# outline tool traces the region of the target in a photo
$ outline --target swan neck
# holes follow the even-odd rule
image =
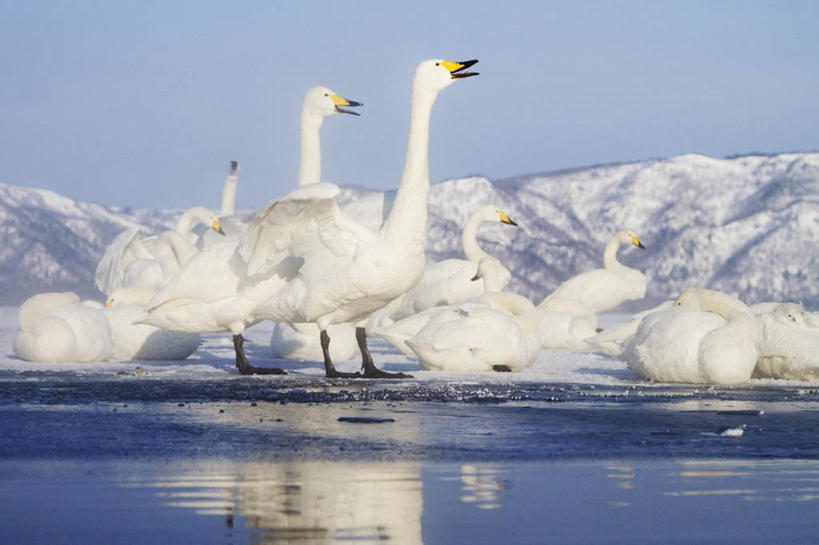
[[[479,227],[484,220],[477,214],[473,214],[466,223],[462,233],[462,242],[465,255],[471,261],[477,264],[484,258],[490,256],[478,245],[477,238],[477,234]]]
[[[204,223],[208,220],[203,220],[201,216],[200,210],[196,208],[192,208],[185,211],[180,217],[175,228],[176,233],[185,234],[190,231],[190,230],[196,221],[201,221]]]
[[[225,179],[223,187],[220,211],[220,216],[232,216],[235,212],[235,206],[238,181],[238,174],[228,174]]]
[[[617,259],[617,253],[621,244],[616,238],[612,238],[607,244],[604,251],[604,255],[603,259],[605,269],[617,269],[626,268]]]
[[[420,87],[416,83],[413,87],[411,102],[410,126],[404,167],[400,184],[390,213],[382,227],[382,232],[388,236],[398,236],[405,240],[413,240],[423,246],[426,236],[427,210],[429,187],[428,149],[429,143],[429,126],[432,107],[438,93]]]
[[[306,108],[303,108],[301,119],[300,132],[300,160],[298,180],[298,185],[301,186],[321,181],[321,159],[320,130],[323,123],[323,117],[309,112]]]

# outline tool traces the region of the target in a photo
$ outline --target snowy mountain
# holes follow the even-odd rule
[[[799,153],[714,159],[698,155],[686,155],[659,160],[592,167],[493,181],[480,177],[452,180],[431,186],[427,250],[430,258],[461,257],[460,229],[473,211],[487,203],[495,204],[521,225],[518,229],[502,225],[485,225],[478,236],[485,250],[501,259],[515,276],[509,288],[538,302],[563,280],[579,272],[602,266],[602,250],[611,234],[626,225],[635,231],[648,250],[622,249],[620,261],[645,272],[649,278],[647,300],[625,306],[634,310],[676,295],[687,286],[707,287],[735,293],[748,303],[770,300],[800,301],[815,309],[819,302],[819,153]],[[0,272],[3,282],[0,304],[16,304],[38,291],[71,289],[85,296],[99,296],[93,285],[93,272],[106,244],[123,229],[140,225],[146,233],[171,228],[181,211],[125,209],[76,202],[48,191],[0,184]],[[382,203],[395,195],[347,187],[340,196],[357,219],[373,224],[380,223]]]

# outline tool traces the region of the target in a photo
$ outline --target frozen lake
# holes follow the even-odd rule
[[[621,362],[596,353],[545,351],[533,366],[518,374],[460,375],[427,372],[383,343],[373,343],[375,361],[389,370],[410,371],[415,379],[398,381],[324,380],[320,364],[274,361],[267,355],[268,327],[250,329],[247,350],[253,364],[287,367],[291,374],[280,377],[240,377],[235,372],[227,336],[208,336],[201,350],[184,362],[72,364],[34,364],[15,359],[10,345],[16,328],[15,309],[4,308],[0,318],[0,543],[367,543],[388,540],[394,543],[801,543],[819,540],[814,521],[819,503],[819,383],[755,380],[736,388],[650,384],[637,380]],[[338,367],[354,370],[354,360]]]

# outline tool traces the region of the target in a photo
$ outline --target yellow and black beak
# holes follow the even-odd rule
[[[646,249],[646,248],[639,240],[636,236],[633,236],[632,239],[632,244],[642,249]]]
[[[440,64],[446,68],[450,72],[452,79],[459,79],[479,75],[479,72],[465,72],[464,70],[472,66],[478,62],[477,58],[472,60],[459,62],[443,61]]]
[[[221,227],[220,223],[218,220],[214,220],[212,224],[212,229],[218,233],[224,235],[225,235],[225,233]]]
[[[499,216],[501,222],[510,225],[514,226],[518,226],[518,224],[512,220],[503,212],[499,210],[497,212]]]
[[[356,112],[343,108],[341,106],[352,107],[356,107],[364,105],[359,102],[349,100],[336,94],[334,94],[329,96],[333,102],[335,106],[335,110],[339,113],[344,113],[359,116],[360,114]]]

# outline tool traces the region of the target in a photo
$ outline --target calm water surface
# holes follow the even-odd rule
[[[229,460],[171,460],[133,463],[118,461],[25,461],[0,463],[2,510],[0,514],[1,543],[59,544],[64,543],[178,544],[183,543],[243,544],[422,543],[808,543],[816,539],[815,517],[819,507],[819,462],[811,460],[722,460],[610,460],[606,461],[451,464],[422,463],[260,462],[239,463]]]

